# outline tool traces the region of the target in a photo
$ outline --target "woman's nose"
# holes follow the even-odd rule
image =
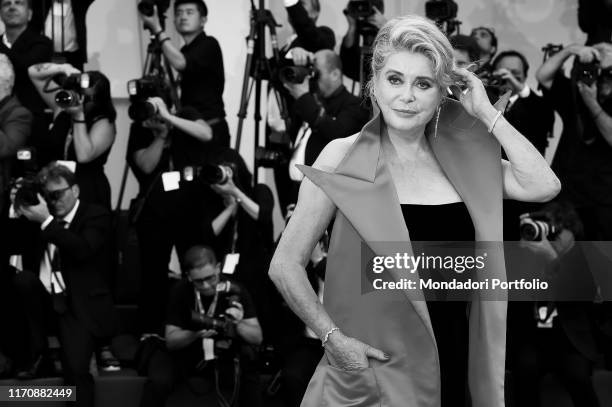
[[[406,85],[402,90],[401,99],[403,102],[408,103],[413,102],[415,101],[415,97],[413,89],[414,88],[410,85]]]

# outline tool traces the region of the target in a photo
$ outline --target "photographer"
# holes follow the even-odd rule
[[[163,99],[159,97],[148,98],[147,103],[153,105],[157,113],[142,122],[134,121],[131,126],[127,151],[127,161],[138,181],[140,190],[138,197],[130,208],[132,219],[135,223],[140,245],[142,270],[147,272],[142,274],[140,312],[143,332],[160,332],[163,327],[163,315],[166,304],[168,281],[167,275],[172,248],[175,245],[180,256],[188,247],[201,240],[195,223],[194,214],[199,213],[199,208],[193,199],[192,189],[182,187],[177,189],[166,184],[164,177],[172,176],[173,172],[181,170],[185,167],[202,165],[206,160],[212,133],[210,126],[203,120],[199,112],[192,108],[186,107],[176,114],[171,114]]]
[[[361,15],[350,5],[357,2],[350,0],[344,12],[348,23],[348,29],[342,40],[340,51],[340,57],[344,70],[344,75],[355,81],[367,80],[370,75],[370,62],[371,56],[368,51],[368,56],[361,61],[361,47],[369,48],[373,42],[378,31],[387,21],[383,14],[384,12],[384,0],[367,0],[371,8],[372,12],[369,16],[365,17]],[[360,71],[363,66],[364,72],[364,78],[360,78]]]
[[[19,379],[31,379],[39,375],[47,345],[47,327],[57,327],[65,384],[78,386],[77,406],[94,406],[94,382],[88,368],[97,340],[109,338],[114,329],[112,296],[107,285],[110,255],[111,215],[105,208],[82,200],[75,174],[62,164],[50,164],[38,174],[39,194],[28,197],[33,191],[26,194],[22,186],[17,192],[14,203],[17,211],[30,221],[37,233],[32,240],[28,234],[23,257],[24,270],[14,276],[15,296],[19,302],[15,308],[24,313],[29,335],[18,334],[31,356],[18,373]],[[7,235],[15,238],[9,244],[20,245],[15,239],[22,235],[19,230],[9,230]],[[37,203],[30,201],[33,197],[37,199]]]
[[[214,234],[214,249],[219,257],[224,256],[224,273],[231,273],[236,280],[245,286],[253,298],[266,335],[270,327],[267,290],[270,285],[266,275],[273,249],[273,227],[272,216],[274,201],[272,193],[266,185],[262,184],[251,187],[252,177],[243,159],[235,150],[221,148],[216,150],[209,162],[214,166],[225,168],[223,179],[216,177],[205,180],[202,191],[204,204],[201,210],[205,217],[204,224],[205,235]],[[235,267],[231,267],[235,259]]]
[[[533,219],[540,220],[553,227],[547,235],[543,234],[541,240],[533,241],[521,240],[521,245],[531,253],[544,260],[547,274],[553,278],[558,291],[554,302],[510,302],[508,310],[508,342],[507,365],[512,375],[514,405],[540,407],[540,385],[543,375],[552,370],[570,396],[574,406],[598,407],[599,403],[592,381],[593,368],[599,356],[594,334],[595,328],[594,305],[588,302],[566,301],[579,291],[587,290],[594,294],[596,289],[594,278],[586,278],[589,273],[589,263],[577,242],[584,239],[581,221],[570,203],[562,201],[553,201],[537,212],[529,214]]]
[[[144,386],[141,407],[159,406],[163,407],[172,390],[179,380],[183,380],[196,373],[204,374],[210,380],[219,380],[218,386],[222,389],[232,387],[233,376],[222,375],[213,379],[213,373],[231,365],[236,357],[240,360],[239,406],[257,406],[261,404],[258,379],[255,372],[252,357],[252,346],[261,344],[262,334],[254,307],[248,292],[238,284],[222,277],[220,273],[220,265],[211,249],[204,246],[193,246],[185,254],[182,263],[186,278],[177,283],[173,288],[168,305],[165,333],[165,345],[158,348],[150,358],[147,368],[148,377]],[[203,323],[212,319],[216,319],[217,328],[213,329],[211,323]],[[221,348],[229,339],[232,344],[227,348]]]
[[[570,45],[548,59],[538,70],[537,77],[545,98],[563,119],[563,132],[552,165],[553,169],[562,182],[566,196],[575,206],[583,221],[586,240],[612,240],[612,155],[612,76],[609,71],[612,66],[612,44],[602,43],[591,47],[576,45]],[[575,56],[574,68],[571,79],[565,76],[562,69],[565,61]]]
[[[348,92],[343,83],[342,64],[338,55],[329,50],[320,50],[313,57],[313,77],[307,76],[300,84],[285,82],[284,85],[294,99],[292,115],[295,119],[289,135],[293,141],[292,157],[286,175],[291,181],[287,182],[288,190],[294,192],[282,202],[288,205],[296,202],[299,183],[303,176],[300,171],[295,168],[295,164],[312,165],[319,154],[330,141],[357,133],[368,120],[369,112],[357,97]]]
[[[110,94],[110,82],[106,76],[96,71],[87,72],[87,87],[82,89],[83,83],[73,86],[67,93],[58,82],[80,82],[83,78],[80,71],[68,64],[45,63],[31,66],[28,70],[31,80],[48,107],[52,109],[54,119],[50,130],[43,137],[49,149],[45,155],[39,155],[40,164],[45,165],[52,161],[59,160],[70,161],[74,165],[77,182],[81,187],[81,196],[88,202],[98,204],[110,210],[111,204],[110,184],[104,172],[104,167],[115,139],[116,131],[115,125],[116,113]]]
[[[474,38],[476,41],[480,51],[479,62],[479,68],[476,73],[479,74],[489,74],[494,70],[491,63],[497,51],[498,40],[493,29],[486,27],[477,27],[472,30],[470,36]]]
[[[12,95],[13,88],[15,81],[15,75],[12,64],[6,55],[0,54],[0,216],[4,218],[9,182],[12,176],[11,169],[16,156],[17,150],[25,145],[30,135],[32,120],[32,116],[30,112],[20,104],[16,97]]]
[[[479,60],[479,48],[473,37],[457,34],[448,38],[453,48],[453,51],[457,67],[462,68],[466,68]]]
[[[326,26],[315,26],[320,13],[320,4],[319,0],[283,0],[287,11],[289,21],[295,33],[281,51],[281,58],[285,56],[286,52],[290,50],[295,50],[294,58],[301,59],[297,55],[305,52],[315,52],[322,49],[334,49],[335,45],[335,36],[332,30]],[[297,62],[298,66],[301,63]]]
[[[153,15],[149,16],[141,13],[141,17],[146,27],[161,45],[163,53],[172,67],[180,73],[181,105],[195,108],[200,114],[212,127],[213,143],[229,147],[230,137],[229,130],[226,120],[223,99],[224,79],[224,70],[222,52],[218,42],[215,38],[206,34],[204,29],[208,16],[208,10],[203,0],[175,0],[174,5],[174,22],[176,30],[181,36],[185,44],[179,51],[173,44],[168,35],[164,30],[155,5]]]

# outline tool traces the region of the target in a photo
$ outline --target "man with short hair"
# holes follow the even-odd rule
[[[65,384],[77,386],[77,406],[94,406],[94,382],[88,368],[98,338],[104,338],[112,334],[114,326],[112,297],[107,285],[110,255],[111,214],[102,207],[86,203],[79,199],[79,190],[74,173],[63,165],[52,163],[39,172],[39,184],[42,192],[38,194],[39,202],[33,206],[15,201],[16,209],[38,228],[38,236],[31,240],[23,257],[24,270],[14,277],[14,286],[29,329],[29,341],[25,341],[32,355],[28,369],[21,370],[17,378],[28,379],[36,376],[47,342],[47,326],[56,322],[61,349]]]
[[[229,130],[226,120],[223,100],[224,80],[224,70],[222,52],[218,42],[215,38],[206,34],[204,29],[208,16],[208,10],[203,0],[175,0],[174,5],[174,23],[176,29],[186,44],[179,50],[175,47],[161,25],[156,7],[151,17],[140,14],[145,26],[156,38],[161,44],[163,53],[172,67],[180,73],[181,105],[194,107],[213,129],[213,143],[229,147],[230,137]]]
[[[260,397],[258,380],[250,354],[251,346],[258,345],[262,342],[262,333],[252,300],[248,292],[240,285],[220,274],[221,268],[211,247],[197,245],[190,248],[182,258],[182,265],[186,278],[176,283],[172,290],[168,306],[165,330],[165,343],[152,354],[146,368],[148,378],[144,386],[140,407],[164,407],[167,399],[177,382],[197,373],[205,373],[210,380],[219,380],[219,386],[223,391],[227,386],[231,388],[234,377],[222,374],[229,365],[235,366],[234,355],[240,358],[240,390],[238,406],[260,406]],[[198,321],[213,317],[218,319],[223,314],[227,317],[226,327],[229,331],[222,328],[213,329]],[[227,343],[230,330],[235,332],[236,336]],[[220,369],[220,377],[214,378],[214,373]]]
[[[479,60],[480,50],[476,41],[473,37],[458,34],[450,37],[449,40],[453,48],[453,52],[457,66],[460,68],[465,68]]]
[[[310,77],[305,78],[303,82],[299,84],[286,83],[285,86],[294,99],[292,115],[295,119],[289,133],[293,141],[293,156],[289,165],[289,177],[294,181],[292,194],[285,198],[289,201],[280,203],[287,205],[295,202],[297,198],[297,189],[303,176],[294,164],[312,165],[325,146],[334,139],[347,137],[360,131],[369,118],[369,111],[359,98],[351,94],[343,84],[342,64],[339,56],[331,50],[320,50],[311,57],[314,62],[316,84],[315,89],[310,89]]]
[[[480,67],[479,72],[487,71],[491,73],[492,69],[491,63],[497,51],[498,40],[493,29],[491,28],[481,26],[473,29],[470,35],[475,39],[479,48],[479,55]]]

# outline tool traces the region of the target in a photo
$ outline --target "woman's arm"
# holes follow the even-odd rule
[[[460,101],[468,113],[482,121],[489,129],[493,128],[492,134],[498,140],[510,161],[502,160],[504,196],[513,200],[540,202],[548,201],[558,194],[561,187],[560,182],[547,163],[534,146],[503,117],[489,101],[484,87],[480,79],[470,72],[463,68],[456,71],[465,81],[468,87],[461,95]]]
[[[221,213],[219,213],[212,222],[212,227],[214,235],[218,236],[225,227],[227,223],[235,214],[237,207],[237,203],[232,197],[232,202],[227,203],[227,205]]]
[[[573,55],[577,56],[581,62],[587,63],[591,62],[594,58],[599,58],[599,53],[595,48],[572,44],[553,55],[544,62],[540,67],[536,73],[536,77],[539,83],[546,89],[550,89],[553,83],[554,78],[557,73],[562,67],[566,60]]]
[[[73,73],[81,73],[77,69],[68,64],[42,63],[31,65],[28,69],[28,73],[31,80],[41,97],[49,108],[53,109],[55,114],[61,110],[57,105],[55,101],[55,95],[59,89],[51,92],[46,92],[44,88],[49,78],[59,74],[64,74],[69,75]],[[51,85],[55,88],[60,86],[54,81]]]
[[[179,117],[170,113],[163,99],[156,97],[148,98],[148,101],[156,106],[159,117],[170,125],[191,136],[203,142],[207,142],[213,139],[213,135],[212,128],[203,119],[190,120]]]
[[[85,121],[85,115],[82,111],[72,114],[73,122],[73,141],[76,154],[77,162],[82,163],[90,162],[97,158],[109,149],[110,149],[115,139],[116,131],[115,125],[105,118],[96,121],[88,131]]]
[[[306,177],[301,184],[298,201],[294,212],[281,238],[270,265],[269,276],[289,306],[318,337],[323,338],[335,325],[316,295],[307,278],[305,267],[316,244],[327,227],[336,210],[335,206],[325,193]],[[368,366],[368,356],[384,361],[388,359],[382,352],[353,338],[347,337],[340,331],[333,331],[326,346],[328,357],[336,366],[346,370],[353,370]],[[334,168],[346,151],[340,152],[338,147],[347,145],[346,140],[340,139],[333,141],[326,146],[314,166],[320,168]]]

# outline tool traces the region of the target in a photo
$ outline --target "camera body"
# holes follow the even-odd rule
[[[60,74],[52,78],[60,86],[60,90],[55,95],[55,101],[58,106],[63,109],[78,106],[81,96],[88,94],[87,90],[90,89],[91,84],[89,75],[86,73],[76,73],[70,75]]]
[[[595,61],[591,63],[584,63],[578,62],[575,67],[575,76],[576,80],[590,86],[597,81],[600,75],[601,70],[599,62]]]
[[[347,6],[343,11],[344,14],[354,18],[358,21],[365,20],[373,14],[374,14],[374,10],[372,2],[369,0],[350,0],[347,5]]]
[[[9,183],[11,190],[14,188],[16,189],[14,202],[16,207],[37,205],[39,202],[37,194],[41,192],[41,188],[38,182],[37,177],[38,168],[36,160],[36,152],[34,148],[22,148],[17,151],[15,164],[10,183]]]
[[[437,22],[453,20],[456,19],[458,10],[458,5],[455,1],[451,0],[428,0],[425,4],[425,11],[426,17]]]
[[[128,81],[127,86],[129,98],[131,103],[128,109],[128,114],[131,119],[138,122],[144,121],[153,117],[157,114],[157,109],[155,105],[146,100],[151,97],[161,97],[168,105],[168,101],[171,100],[169,88],[167,87],[164,79],[157,76],[145,76],[145,77]]]
[[[561,226],[554,223],[543,217],[533,217],[530,213],[521,214],[519,226],[521,239],[528,241],[539,241],[544,239],[553,240],[561,230]]]
[[[170,4],[170,0],[141,0],[138,4],[137,8],[138,8],[139,12],[146,16],[151,17],[154,13],[154,7],[157,6],[158,12],[160,15],[164,13],[169,8]]]
[[[279,80],[283,83],[297,84],[301,83],[308,77],[312,79],[316,78],[316,71],[312,62],[309,61],[308,65],[303,66],[299,66],[295,65],[292,59],[286,59],[287,64],[279,68],[278,74]]]

